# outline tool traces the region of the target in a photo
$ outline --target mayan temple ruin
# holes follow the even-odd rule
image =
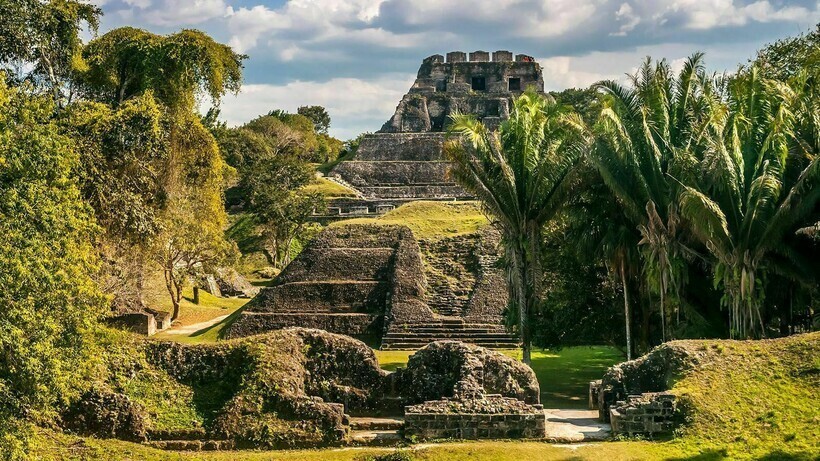
[[[331,173],[330,177],[357,191],[360,198],[335,200],[328,211],[328,216],[370,214],[381,214],[402,204],[416,200],[448,200],[467,198],[467,194],[448,176],[449,165],[442,157],[442,148],[450,115],[457,112],[473,114],[492,128],[508,116],[512,97],[528,89],[543,92],[544,84],[540,65],[530,56],[503,51],[491,53],[479,51],[468,54],[456,51],[441,55],[434,55],[424,59],[412,87],[399,103],[394,114],[377,133],[365,135],[355,157],[338,165]]]
[[[490,347],[515,347],[519,341],[503,327],[503,312],[507,303],[506,284],[497,263],[499,234],[488,226],[474,233],[430,241],[419,239],[405,226],[354,225],[328,227],[277,278],[274,286],[264,289],[231,326],[228,334],[233,338],[291,326],[318,328],[366,339],[384,349],[414,349],[437,339],[455,339]],[[334,220],[357,216],[378,216],[409,202],[420,200],[449,201],[471,198],[449,176],[449,166],[442,153],[448,119],[452,113],[471,113],[492,128],[508,117],[512,98],[528,89],[543,93],[544,84],[540,65],[529,56],[503,51],[474,53],[453,52],[424,59],[412,88],[399,103],[394,114],[377,133],[365,135],[354,158],[339,163],[328,177],[356,191],[358,197],[337,199],[330,204],[325,219]]]

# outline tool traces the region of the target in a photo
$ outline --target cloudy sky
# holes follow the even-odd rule
[[[535,56],[543,66],[547,90],[587,86],[601,79],[619,79],[636,67],[645,56],[668,59],[674,65],[695,51],[705,51],[708,66],[715,71],[732,70],[749,58],[762,44],[809,30],[820,21],[820,0],[357,0],[92,0],[104,9],[101,33],[125,24],[164,34],[184,28],[198,28],[250,57],[245,64],[245,85],[240,95],[227,97],[222,104],[222,116],[234,126],[275,108],[293,111],[300,105],[325,105],[333,119],[332,134],[347,139],[361,132],[377,130],[389,118],[402,95],[407,91],[424,56],[455,50],[506,50]]]

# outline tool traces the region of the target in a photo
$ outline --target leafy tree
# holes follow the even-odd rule
[[[146,266],[146,249],[161,230],[161,216],[166,204],[166,195],[161,179],[168,161],[167,134],[163,126],[163,114],[150,93],[132,99],[114,109],[105,104],[92,102],[79,102],[68,107],[63,123],[66,133],[74,139],[82,156],[78,170],[83,198],[92,206],[97,222],[103,227],[99,248],[104,264],[98,280],[106,292],[114,295],[113,303],[116,308],[144,308],[142,296]]]
[[[216,106],[226,92],[239,90],[243,56],[235,53],[227,46],[218,43],[202,32],[190,30],[163,36],[128,27],[113,30],[89,43],[82,53],[88,66],[80,77],[86,96],[116,107],[125,107],[133,100],[152,99],[162,113],[161,126],[165,156],[159,168],[155,169],[159,191],[155,196],[165,204],[157,212],[159,231],[147,244],[151,256],[162,268],[174,309],[172,319],[177,319],[183,283],[191,272],[205,266],[218,264],[232,253],[232,247],[224,238],[222,230],[226,222],[223,194],[226,179],[232,175],[232,170],[221,157],[214,137],[195,111],[195,103],[199,95],[208,95]],[[121,181],[115,187],[128,190]],[[130,178],[119,178],[127,182]]]
[[[666,340],[667,304],[670,293],[680,305],[680,292],[684,284],[691,251],[687,248],[676,200],[678,187],[674,179],[688,180],[693,175],[691,157],[681,154],[699,151],[700,133],[707,117],[701,95],[703,77],[702,54],[695,54],[687,60],[679,76],[674,77],[668,64],[664,60],[654,64],[648,58],[637,73],[631,76],[632,86],[627,87],[611,81],[599,84],[598,88],[604,92],[603,108],[596,129],[596,143],[591,158],[605,182],[617,199],[624,213],[641,234],[640,244],[646,279],[660,299],[659,306],[661,316],[662,340]]]
[[[323,197],[315,193],[304,193],[301,189],[310,182],[314,175],[312,168],[296,158],[284,156],[273,156],[254,163],[253,174],[245,174],[241,182],[248,195],[248,209],[252,212],[263,229],[264,236],[272,248],[271,255],[274,266],[283,267],[289,263],[293,244],[305,228],[308,219],[316,208],[320,209],[325,206]]]
[[[594,124],[601,110],[600,95],[594,86],[589,88],[583,89],[572,88],[563,90],[559,92],[549,92],[555,98],[558,103],[570,106],[581,115],[582,119],[590,126]]]
[[[62,135],[53,120],[54,104],[50,98],[32,95],[28,88],[9,89],[0,79],[0,217],[0,361],[0,447],[10,441],[1,434],[19,418],[47,421],[56,417],[51,411],[56,403],[64,403],[74,392],[84,362],[91,350],[89,332],[103,309],[104,299],[91,277],[98,268],[93,242],[98,230],[91,209],[83,202],[79,188],[71,173],[78,165],[79,156],[70,139]]]
[[[224,207],[224,193],[225,177],[232,169],[224,163],[213,135],[203,126],[199,117],[194,114],[181,114],[170,122],[168,166],[163,175],[162,181],[168,204],[162,216],[162,230],[154,241],[152,254],[162,268],[173,307],[172,320],[178,317],[181,292],[185,280],[196,270],[213,267],[230,260],[236,247],[226,240],[223,232],[227,219]]]
[[[115,29],[92,41],[84,48],[83,55],[87,67],[81,78],[88,96],[96,100],[118,105],[130,98],[141,95],[150,90],[163,105],[173,109],[193,110],[198,94],[208,95],[216,104],[226,92],[236,92],[240,89],[244,55],[237,54],[227,45],[220,44],[204,33],[196,30],[185,30],[165,36],[158,35],[142,30],[129,27]]]
[[[85,23],[91,31],[96,31],[101,13],[100,8],[80,1],[72,0],[0,0],[0,49],[0,63],[8,72],[10,66],[32,64],[33,68],[25,78],[49,88],[56,103],[62,104],[64,96],[64,86],[74,69],[82,66],[80,55],[82,44],[80,33]]]
[[[331,119],[330,116],[325,108],[317,105],[311,106],[302,106],[297,109],[298,114],[308,118],[313,124],[315,132],[319,134],[327,134],[331,123]]]
[[[493,132],[470,115],[454,115],[450,129],[460,137],[458,141],[447,146],[447,156],[454,162],[453,174],[466,189],[478,197],[486,211],[497,223],[501,230],[510,291],[510,312],[517,317],[517,327],[523,343],[523,360],[529,364],[531,357],[530,315],[540,304],[542,272],[540,261],[543,225],[563,206],[567,191],[568,177],[581,153],[588,145],[582,120],[550,97],[543,97],[533,93],[525,93],[514,101],[509,119],[502,123],[498,131]]]
[[[801,96],[785,83],[762,78],[756,66],[727,82],[727,104],[713,100],[713,112],[707,134],[709,144],[700,161],[701,168],[708,173],[685,185],[679,198],[683,215],[690,221],[693,234],[704,243],[716,260],[715,282],[724,288],[723,304],[729,308],[731,336],[743,338],[765,333],[765,325],[761,315],[764,281],[769,270],[796,275],[808,264],[785,244],[785,238],[812,220],[812,214],[820,198],[820,157],[816,151],[810,153],[792,149],[795,138],[795,103]]]

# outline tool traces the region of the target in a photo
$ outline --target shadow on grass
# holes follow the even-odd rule
[[[722,448],[723,449],[712,449],[706,450],[696,455],[685,457],[666,458],[666,461],[719,461],[729,459],[728,453],[726,449]]]
[[[235,321],[247,307],[249,303],[237,309],[224,319],[222,321],[210,326],[199,330],[191,334],[190,337],[193,338],[200,337],[213,332],[216,333],[215,339],[224,339],[224,335],[225,329]]]

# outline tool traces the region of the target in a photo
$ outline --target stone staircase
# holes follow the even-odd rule
[[[400,417],[350,417],[350,429],[349,444],[361,446],[375,446],[394,445],[400,443],[403,438],[404,419]]]
[[[507,331],[502,325],[483,323],[471,323],[459,318],[453,319],[441,319],[436,321],[424,323],[400,325],[392,325],[382,339],[381,350],[413,350],[421,348],[433,341],[442,340],[456,340],[489,348],[500,349],[509,349],[518,347],[519,343],[518,338]]]

